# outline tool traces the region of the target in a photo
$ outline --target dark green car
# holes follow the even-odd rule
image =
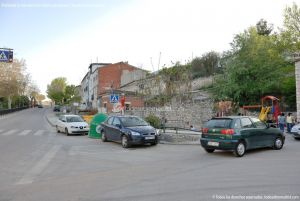
[[[245,154],[246,149],[247,150],[265,147],[271,147],[279,151],[283,146],[285,140],[285,136],[283,134],[278,128],[274,128],[270,127],[255,117],[241,116],[229,116],[227,117],[221,117],[213,118],[206,123],[202,130],[202,136],[200,140],[202,146],[208,153],[212,153],[216,150],[228,150],[233,151],[236,156],[241,157]]]

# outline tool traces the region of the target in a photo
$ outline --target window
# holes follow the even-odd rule
[[[142,119],[138,117],[120,117],[120,118],[122,122],[125,127],[141,126],[146,126],[149,124]]]
[[[266,128],[266,127],[265,123],[264,123],[257,118],[251,118],[251,119],[253,122],[256,128],[264,128],[262,129]]]
[[[205,127],[210,128],[230,128],[230,125],[232,121],[232,119],[220,118],[214,118],[216,119],[212,119],[205,124]]]
[[[241,124],[240,119],[236,119],[234,124],[233,127],[235,129],[240,129],[241,128]]]
[[[253,125],[250,119],[248,118],[242,118],[241,121],[242,128],[252,128],[253,126]]]
[[[115,117],[113,123],[114,126],[118,125],[122,124],[121,123],[119,119],[120,118]]]
[[[113,117],[110,117],[107,121],[108,124],[111,125],[112,125],[113,119]]]

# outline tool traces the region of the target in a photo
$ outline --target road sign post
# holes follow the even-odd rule
[[[13,49],[5,48],[0,48],[0,62],[6,62],[10,63],[13,62]]]

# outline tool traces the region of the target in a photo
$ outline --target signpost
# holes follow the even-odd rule
[[[5,48],[0,48],[0,62],[9,62],[9,63],[13,62],[13,49]]]
[[[110,103],[118,103],[119,101],[119,96],[115,94],[111,94],[113,95],[110,95]]]

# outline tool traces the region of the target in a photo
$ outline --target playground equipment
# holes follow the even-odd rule
[[[266,96],[261,99],[261,105],[255,105],[243,106],[243,109],[246,110],[250,109],[261,108],[259,116],[259,118],[262,122],[263,121],[270,123],[274,123],[278,124],[278,117],[280,113],[279,103],[279,99],[277,97],[273,96]]]

